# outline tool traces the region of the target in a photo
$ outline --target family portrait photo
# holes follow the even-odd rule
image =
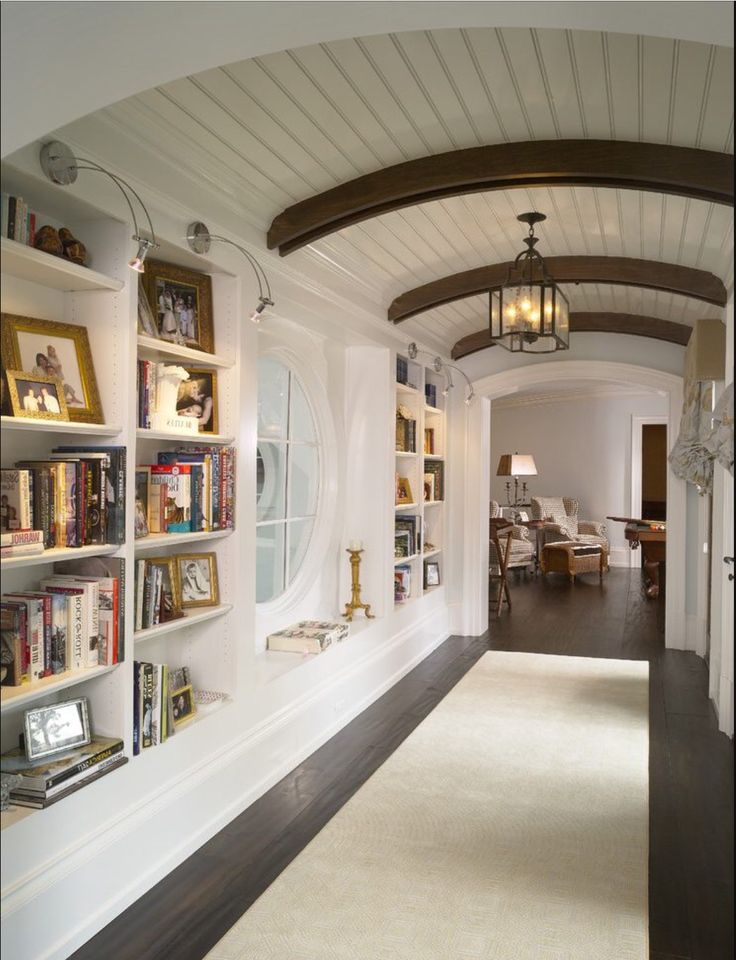
[[[214,344],[211,276],[158,261],[147,261],[146,271],[142,278],[143,287],[155,327],[155,334],[158,338],[208,352],[214,352]],[[139,323],[146,330],[150,325],[145,306],[139,305]]]
[[[183,608],[218,605],[219,599],[219,593],[216,560],[216,553],[208,553],[180,555],[176,556],[179,580],[181,587],[181,602]]]
[[[36,376],[20,371],[7,371],[7,377],[13,416],[69,421],[69,416],[61,381],[47,376]]]
[[[177,416],[197,418],[200,433],[218,433],[217,412],[217,374],[215,370],[185,367],[190,378],[179,383],[176,405]]]
[[[96,380],[87,329],[83,326],[40,319],[3,314],[3,357],[7,367],[24,373],[26,379],[58,381],[62,386],[58,396],[51,397],[49,408],[40,407],[37,412],[56,414],[54,400],[61,406],[62,396],[69,416],[60,418],[80,422],[103,422],[104,418]],[[27,402],[24,415],[31,415],[38,396],[35,390],[32,397],[26,392]]]
[[[172,699],[173,714],[175,726],[191,717],[196,713],[196,708],[193,689],[191,685],[173,691],[171,695]]]
[[[196,288],[188,285],[172,283],[160,278],[157,282],[157,296],[158,330],[160,338],[189,345],[199,342],[198,332],[199,328],[198,293]]]

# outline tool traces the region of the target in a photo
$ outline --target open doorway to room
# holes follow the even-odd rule
[[[666,490],[667,456],[667,425],[660,423],[647,423],[642,425],[642,508],[641,517],[645,519],[666,521],[667,513]]]

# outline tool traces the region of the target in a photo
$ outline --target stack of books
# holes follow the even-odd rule
[[[27,761],[23,751],[17,748],[0,756],[0,770],[4,773],[19,776],[22,782],[9,792],[11,803],[21,806],[44,809],[128,762],[128,758],[123,755],[123,741],[118,739],[95,737],[89,744],[44,760]]]
[[[396,444],[395,449],[399,452],[416,452],[416,420],[405,417],[397,410],[396,419]]]
[[[6,193],[2,193],[1,210],[1,229],[2,236],[30,246],[34,246],[37,224],[37,214],[30,210],[28,205],[22,197],[11,196]]]
[[[267,639],[267,649],[273,651],[307,653],[321,653],[334,643],[339,642],[347,638],[349,633],[349,624],[344,622],[328,621],[305,620],[269,635]]]
[[[425,397],[426,405],[435,408],[437,407],[437,389],[436,385],[427,382],[425,385]]]

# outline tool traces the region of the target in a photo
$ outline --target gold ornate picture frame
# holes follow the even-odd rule
[[[211,276],[161,261],[147,260],[143,281],[143,287],[155,321],[158,338],[210,353],[215,353]]]
[[[70,422],[104,423],[104,415],[94,370],[87,329],[83,326],[4,313],[0,317],[2,325],[2,356],[5,369],[25,372],[33,377],[48,377],[61,380]]]
[[[196,715],[196,704],[193,687],[189,684],[176,690],[172,691],[171,695],[174,724],[176,726],[192,718]]]
[[[63,385],[60,379],[7,369],[6,374],[11,409],[13,417],[61,421],[69,421],[69,415],[64,395]]]
[[[181,590],[181,604],[183,609],[210,606],[215,606],[219,604],[219,589],[216,553],[212,552],[201,553],[179,554],[175,556],[177,571],[177,575]]]

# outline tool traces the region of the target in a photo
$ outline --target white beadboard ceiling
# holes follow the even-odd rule
[[[245,206],[264,232],[282,208],[353,178],[402,161],[478,145],[533,139],[586,138],[644,141],[733,152],[733,49],[652,37],[572,31],[486,28],[416,32],[351,39],[295,49],[228,65],[151,90],[107,109],[104,114],[155,147],[173,163],[190,169]],[[514,257],[521,248],[525,228],[514,219],[518,213],[534,208],[548,215],[538,231],[542,255],[593,254],[663,260],[712,271],[729,285],[733,270],[733,222],[731,209],[697,200],[627,190],[555,187],[470,194],[405,208],[347,228],[312,244],[312,253],[369,288],[383,308],[404,290],[455,272]],[[682,297],[622,287],[582,285],[567,288],[573,309],[642,313],[690,325],[698,316],[718,314],[717,309]],[[432,331],[446,346],[487,325],[484,299],[476,297],[431,311],[405,323],[406,332]]]

